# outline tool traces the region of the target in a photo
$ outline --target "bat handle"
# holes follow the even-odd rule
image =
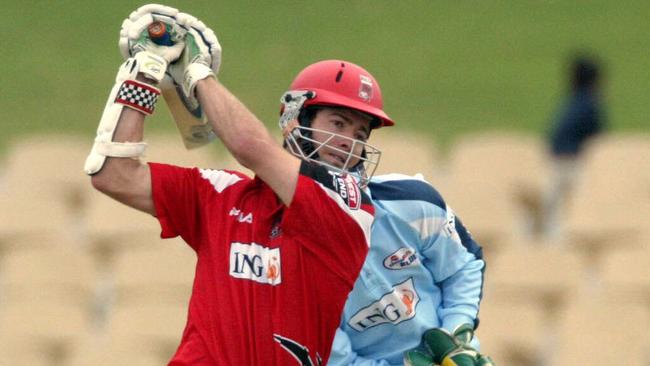
[[[147,29],[149,36],[152,41],[158,45],[167,46],[172,46],[173,44],[165,23],[161,21],[155,21],[148,25]]]

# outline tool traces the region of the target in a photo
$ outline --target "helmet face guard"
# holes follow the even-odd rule
[[[290,153],[304,160],[316,163],[334,171],[349,173],[356,178],[361,187],[365,187],[374,173],[380,160],[381,151],[375,147],[362,141],[328,131],[313,128],[302,125],[298,122],[300,112],[305,101],[315,94],[311,92],[298,92],[286,92],[281,101],[285,107],[279,123],[283,133],[285,146]],[[340,167],[320,159],[319,154],[324,148],[335,151],[341,156],[346,156]],[[349,141],[349,152],[329,143],[335,139],[343,139]],[[312,137],[315,131],[327,137],[322,141],[318,141]],[[354,153],[361,150],[360,154]]]
[[[350,138],[332,132],[314,129],[310,126],[310,121],[303,121],[300,114],[312,106],[351,109],[371,117],[371,129],[394,125],[393,121],[384,113],[381,91],[378,84],[372,75],[359,66],[349,62],[337,60],[326,60],[310,65],[300,72],[290,86],[290,90],[281,97],[282,113],[279,124],[284,136],[286,148],[294,155],[305,160],[315,162],[336,171],[351,173],[357,177],[360,185],[365,186],[374,173],[379,162],[381,153],[378,149],[360,140]],[[345,156],[340,167],[319,159],[319,152],[324,150],[335,151],[337,156]],[[345,151],[331,144],[335,140],[344,139],[349,140],[350,151]],[[313,131],[324,137],[324,141],[315,141]],[[353,152],[361,151],[360,155]]]

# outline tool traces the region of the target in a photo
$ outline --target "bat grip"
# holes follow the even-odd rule
[[[147,27],[148,33],[150,38],[155,44],[163,46],[172,46],[173,44],[171,37],[168,31],[165,23],[161,21],[154,21]]]

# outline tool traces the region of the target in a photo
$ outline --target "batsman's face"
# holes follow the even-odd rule
[[[310,126],[314,129],[312,138],[321,143],[326,144],[318,152],[320,160],[342,169],[348,159],[350,159],[346,167],[354,167],[360,160],[363,149],[363,144],[355,143],[355,140],[365,143],[368,139],[370,134],[370,126],[371,118],[363,113],[354,110],[341,108],[324,108],[319,110]],[[351,158],[348,157],[352,154]]]

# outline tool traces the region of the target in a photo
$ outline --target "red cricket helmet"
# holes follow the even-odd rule
[[[362,67],[350,62],[339,60],[326,60],[309,65],[298,74],[290,86],[291,91],[313,91],[316,96],[305,101],[303,107],[314,105],[335,106],[354,109],[370,115],[376,118],[378,123],[374,124],[371,128],[377,128],[394,125],[393,121],[383,110],[383,103],[381,91],[378,83],[374,77]]]

